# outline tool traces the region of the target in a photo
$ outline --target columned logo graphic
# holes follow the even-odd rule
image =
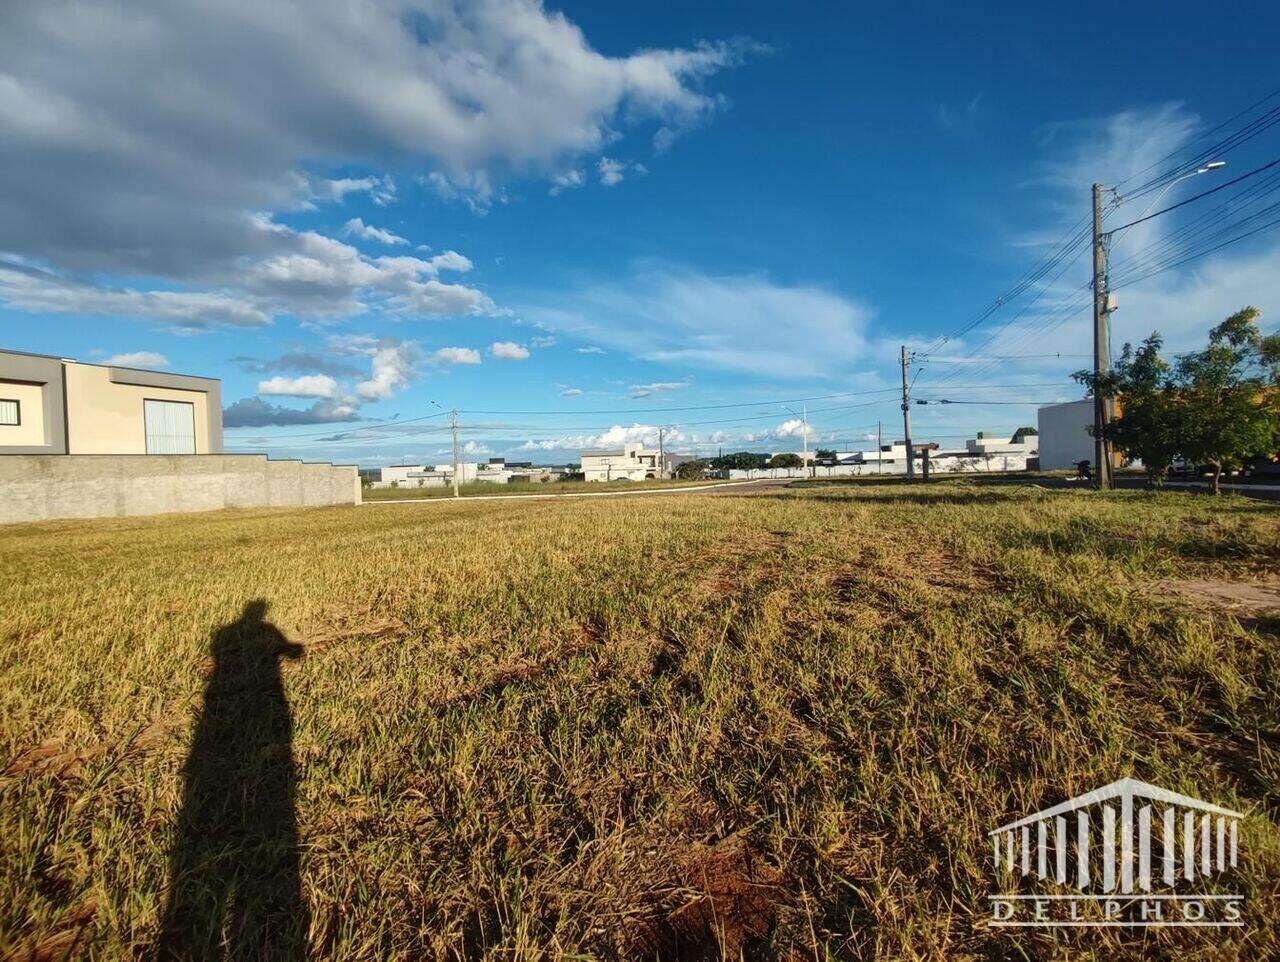
[[[992,926],[1021,927],[1076,926],[1195,926],[1242,927],[1243,896],[1223,893],[1221,876],[1229,873],[1238,863],[1238,813],[1127,777],[988,832],[997,877],[1010,881],[1017,891],[992,896]],[[1028,894],[1020,891],[1024,882],[1043,891]]]

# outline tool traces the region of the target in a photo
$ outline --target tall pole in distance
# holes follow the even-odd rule
[[[908,374],[908,354],[906,346],[902,344],[900,357],[902,386],[902,406],[907,463],[907,479],[913,479],[915,475],[912,440],[911,439],[910,406]]]
[[[1109,370],[1106,258],[1103,218],[1102,185],[1095,183],[1092,188],[1093,220],[1093,328],[1094,374],[1100,376]],[[1108,413],[1106,399],[1095,390],[1094,407],[1095,462],[1098,490],[1112,489],[1112,466],[1109,454],[1109,445],[1104,436]]]
[[[452,478],[453,496],[456,498],[460,496],[459,489],[459,469],[460,471],[457,426],[457,408],[451,410],[452,456],[453,467]]]
[[[665,469],[666,466],[664,448],[664,430],[661,426],[659,429],[659,461],[657,475],[660,478],[664,478],[666,473]]]
[[[878,419],[877,426],[878,456],[877,461],[877,474],[882,473],[883,467],[883,451],[882,428],[882,422]]]
[[[807,421],[807,403],[802,406],[802,428],[803,432],[802,436],[803,452],[803,467],[805,474],[810,476],[810,463],[808,453],[808,446],[807,442],[809,427]]]

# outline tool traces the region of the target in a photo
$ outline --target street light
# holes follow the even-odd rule
[[[1212,161],[1197,169],[1172,180],[1165,186],[1137,220],[1143,219],[1159,202],[1168,191],[1176,184],[1192,177],[1212,172],[1226,166],[1225,160]]]

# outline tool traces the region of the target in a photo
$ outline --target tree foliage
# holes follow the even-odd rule
[[[711,465],[715,470],[757,470],[765,468],[769,460],[768,455],[744,451],[721,456],[712,460]]]
[[[1181,408],[1179,445],[1183,456],[1213,468],[1213,486],[1216,494],[1223,469],[1241,467],[1246,459],[1258,454],[1272,452],[1280,438],[1280,397],[1276,394],[1280,378],[1280,335],[1263,337],[1255,323],[1261,312],[1248,306],[1211,330],[1207,349],[1182,356],[1177,366],[1176,376]]]
[[[781,468],[785,469],[802,467],[804,463],[803,459],[798,455],[793,453],[780,453],[773,456],[768,463],[768,468]]]
[[[1280,335],[1262,336],[1257,324],[1260,311],[1247,306],[1211,330],[1206,349],[1185,354],[1172,366],[1161,357],[1162,338],[1154,332],[1136,351],[1127,343],[1116,366],[1106,374],[1078,371],[1074,378],[1086,384],[1090,395],[1118,401],[1118,413],[1108,424],[1104,435],[1129,461],[1142,460],[1151,481],[1159,485],[1178,456],[1213,469],[1212,491],[1218,493],[1223,470],[1238,467],[1253,456],[1272,454],[1280,438]]]
[[[700,480],[704,478],[711,463],[706,459],[693,459],[680,463],[674,470],[674,477],[681,480]]]

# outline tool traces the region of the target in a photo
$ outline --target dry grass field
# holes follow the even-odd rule
[[[459,485],[459,497],[536,495],[543,496],[570,494],[597,494],[616,491],[621,492],[658,489],[669,490],[683,487],[720,485],[726,482],[712,479],[693,481],[663,480],[594,482],[576,481],[560,481],[544,483],[514,482],[506,484],[475,482]],[[436,487],[365,488],[362,494],[365,501],[414,500],[453,497],[452,486],[445,485]]]
[[[0,542],[0,958],[477,959],[1260,959],[1280,956],[1280,621],[1266,610],[1280,565],[1280,511],[1262,503],[1181,495],[1062,493],[950,483],[923,489],[837,486],[758,494],[270,511],[5,527]],[[1236,886],[1246,897],[1244,929],[1000,930],[985,925],[993,879],[987,830],[1127,774],[1244,812]]]

